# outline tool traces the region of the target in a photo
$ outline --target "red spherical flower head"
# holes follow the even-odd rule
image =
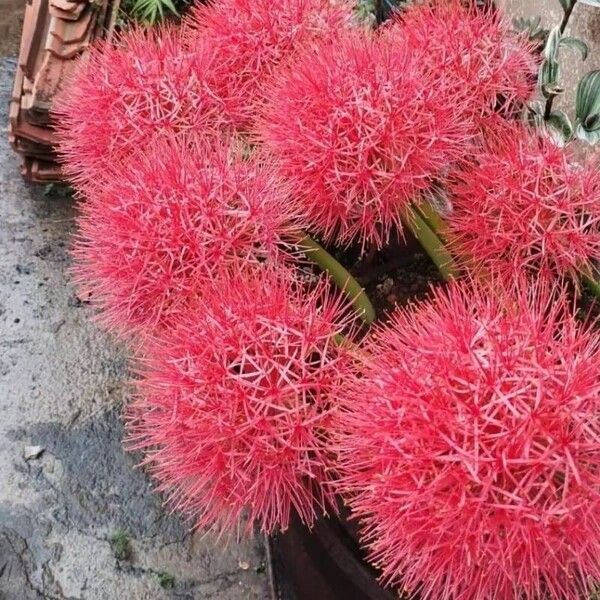
[[[289,236],[296,230],[297,219],[289,204],[285,187],[269,167],[254,157],[243,159],[236,147],[209,148],[194,139],[172,135],[158,139],[132,157],[125,167],[113,169],[101,191],[82,205],[74,251],[76,280],[84,295],[89,296],[99,309],[100,319],[109,329],[126,334],[145,334],[169,325],[188,309],[189,302],[224,269],[237,263],[252,264],[281,260],[289,248]]]
[[[494,288],[494,293],[460,282],[434,292],[429,300],[395,313],[389,324],[378,329],[368,343],[361,377],[355,379],[344,396],[338,443],[341,488],[347,495],[354,514],[361,519],[363,539],[384,580],[428,600],[531,600],[541,598],[583,599],[600,575],[600,335],[591,326],[580,323],[566,301],[541,286],[511,293]]]
[[[593,262],[600,259],[600,173],[596,165],[579,166],[574,163],[569,152],[525,128],[516,125],[507,130],[491,151],[485,149],[476,154],[473,166],[459,173],[453,187],[453,210],[449,219],[456,239],[455,246],[457,253],[484,269],[505,275],[510,279],[523,272],[558,278],[576,278],[580,272],[592,274]]]
[[[458,100],[458,106],[463,106],[473,120],[476,127],[485,129],[496,126],[493,116],[497,111],[509,116],[515,107],[530,99],[535,90],[537,67],[533,44],[523,35],[515,34],[508,19],[497,9],[484,9],[456,0],[434,0],[414,4],[398,14],[397,21],[390,29],[391,37],[402,40],[417,53],[436,80],[435,86]]]
[[[218,58],[208,45],[197,45],[193,52],[184,50],[180,32],[174,29],[159,28],[149,30],[133,29],[120,36],[115,45],[105,42],[95,46],[78,64],[72,78],[57,100],[53,112],[56,127],[59,134],[59,151],[64,163],[64,169],[73,182],[84,187],[87,183],[102,180],[105,170],[114,164],[123,162],[137,149],[143,147],[156,135],[165,132],[196,132],[202,137],[215,136],[221,126],[228,128],[223,116],[223,103],[220,99],[221,94],[210,74]]]
[[[256,522],[264,533],[287,528],[293,511],[309,526],[322,511],[335,510],[328,439],[330,423],[349,371],[348,350],[334,342],[334,336],[353,327],[352,310],[329,292],[323,280],[308,291],[293,281],[288,270],[259,270],[251,274],[235,274],[206,290],[195,309],[159,339],[154,350],[150,349],[139,385],[139,394],[130,411],[130,446],[146,453],[145,464],[149,466],[174,509],[181,510],[194,520],[197,527],[225,533],[245,530],[249,533]]]
[[[207,3],[198,3],[184,22],[189,47],[193,48],[198,40],[211,46],[219,57],[219,64],[213,72],[224,88],[230,90],[227,110],[240,130],[247,131],[254,119],[257,106],[262,103],[265,93],[265,86],[281,63],[288,61],[307,44],[317,39],[336,37],[340,31],[354,26],[353,3],[348,0],[288,0],[277,2],[270,0],[220,0]]]
[[[401,215],[411,201],[418,199],[419,193],[430,185],[432,178],[456,159],[465,140],[464,128],[456,113],[452,100],[437,92],[431,81],[405,46],[388,42],[366,34],[349,34],[332,44],[325,43],[307,50],[293,67],[281,72],[273,89],[260,126],[261,137],[277,159],[281,172],[293,183],[296,200],[314,228],[327,240],[347,244],[353,241],[381,245],[386,242],[393,227],[401,227]]]

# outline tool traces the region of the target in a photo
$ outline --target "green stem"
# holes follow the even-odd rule
[[[564,34],[566,28],[574,8],[577,2],[577,0],[575,0],[571,3],[570,3],[567,9],[564,13],[563,18],[560,25],[560,34]]]
[[[340,348],[344,348],[356,354],[362,351],[360,347],[356,344],[348,339],[347,337],[340,333],[334,335],[333,340],[334,344]]]
[[[596,298],[600,299],[600,284],[597,280],[590,276],[584,274],[582,277],[584,283],[588,289]]]
[[[573,0],[575,1],[569,3],[568,8],[564,11],[563,18],[559,27],[561,36],[564,33],[575,6],[578,0]],[[552,114],[552,110],[553,104],[556,94],[550,94],[546,102],[544,113],[544,120],[548,120]]]
[[[447,237],[447,225],[439,214],[429,202],[422,202],[414,208],[423,219],[430,229],[439,237],[442,242],[445,242]]]
[[[348,296],[354,307],[366,323],[370,324],[374,322],[376,318],[375,310],[364,290],[360,285],[344,267],[320,245],[307,235],[299,233],[297,241],[298,246],[303,250],[306,256],[323,270],[327,272],[338,288]]]
[[[458,274],[458,267],[450,254],[440,239],[434,232],[420,215],[416,211],[412,210],[405,213],[403,219],[404,222],[436,265],[440,273],[445,280],[455,279]]]

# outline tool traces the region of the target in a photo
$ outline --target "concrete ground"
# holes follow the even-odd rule
[[[68,281],[68,240],[73,228],[73,204],[58,191],[23,184],[17,162],[6,141],[7,108],[15,60],[0,57],[0,600],[109,600],[184,599],[247,600],[268,598],[263,548],[258,540],[224,548],[212,539],[188,534],[185,522],[166,514],[145,475],[134,467],[136,458],[122,453],[119,411],[126,393],[126,362],[116,347],[89,322],[89,313],[73,293]],[[573,107],[574,86],[582,73],[600,66],[600,10],[580,4],[576,7],[570,33],[583,36],[592,45],[589,60],[583,64],[571,50],[564,71],[567,90],[564,107]],[[23,0],[0,0],[0,55],[15,54]],[[547,27],[560,21],[559,0],[506,0],[511,13],[522,15],[542,14]]]
[[[213,539],[189,534],[183,520],[166,513],[146,476],[135,468],[136,458],[122,452],[119,411],[125,397],[127,373],[124,357],[89,321],[89,313],[73,293],[68,280],[68,245],[73,226],[73,202],[56,191],[26,185],[19,176],[18,164],[6,141],[7,110],[15,60],[0,58],[0,304],[0,600],[151,600],[168,599],[265,600],[268,596],[262,543],[257,540],[225,548]]]
[[[18,50],[21,33],[25,0],[0,0],[0,57],[12,53],[16,54]]]

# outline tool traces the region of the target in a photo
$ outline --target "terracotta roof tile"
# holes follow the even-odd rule
[[[112,34],[120,0],[102,0],[94,2],[86,0],[28,0],[25,11],[19,58],[11,99],[9,118],[9,140],[12,146],[23,158],[21,170],[24,177],[30,181],[45,182],[60,181],[62,177],[54,149],[55,138],[49,113],[53,100],[67,80],[77,58],[99,37],[108,38]]]

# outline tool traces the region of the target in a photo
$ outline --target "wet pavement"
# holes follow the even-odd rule
[[[75,212],[72,200],[59,187],[27,186],[20,177],[17,160],[6,141],[7,108],[15,63],[13,58],[0,59],[0,340],[0,600],[115,600],[207,599],[248,600],[268,598],[263,547],[260,539],[224,546],[212,538],[189,534],[186,523],[165,511],[148,478],[136,466],[136,457],[124,453],[121,447],[122,430],[118,414],[128,393],[126,360],[114,343],[89,322],[89,309],[81,303],[70,286],[68,246]]]

